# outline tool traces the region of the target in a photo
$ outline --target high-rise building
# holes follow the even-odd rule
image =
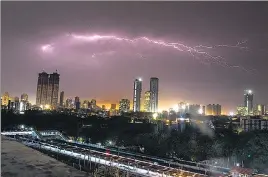
[[[47,73],[43,71],[42,73],[39,73],[38,81],[37,85],[37,89],[36,104],[37,105],[39,106],[47,104],[47,98],[48,86],[48,82],[49,74],[47,74]]]
[[[204,106],[202,106],[202,115],[206,115],[206,107]]]
[[[59,76],[60,76],[57,72],[57,71],[51,74],[49,74],[43,71],[42,73],[39,73],[38,81],[37,86],[37,92],[36,101],[36,105],[40,106],[41,105],[49,105],[53,107],[54,109],[57,105],[58,101],[59,83]]]
[[[257,112],[256,110],[257,115],[265,115],[265,111],[266,113],[265,109],[265,105],[259,104],[257,106]]]
[[[4,106],[8,106],[9,98],[9,93],[7,92],[5,92],[2,98],[2,105]]]
[[[238,106],[237,109],[237,115],[243,116],[247,115],[248,111],[247,112],[247,107],[243,106]]]
[[[198,115],[203,114],[203,110],[201,106],[202,105],[196,104],[190,104],[189,107],[189,112],[187,113],[189,113],[193,116],[194,116]]]
[[[60,106],[63,107],[64,105],[64,91],[61,91],[60,94]]]
[[[130,101],[127,99],[121,99],[119,105],[119,111],[122,112],[129,112],[130,108]]]
[[[111,104],[110,110],[111,109],[116,109],[116,104]]]
[[[20,102],[19,97],[15,97],[14,100],[14,107],[16,111],[18,111],[20,107]],[[23,101],[22,99],[21,101]],[[25,102],[26,102],[26,101],[25,100]]]
[[[221,105],[217,104],[210,104],[206,106],[206,115],[210,115],[217,116],[221,115]]]
[[[134,84],[133,102],[133,111],[136,112],[140,112],[141,100],[142,85],[142,81],[140,77],[139,79],[135,79]]]
[[[245,90],[244,95],[244,106],[247,107],[247,111],[248,111],[247,113],[248,115],[253,114],[253,94],[252,90]]]
[[[150,99],[150,91],[146,91],[145,93],[144,106],[144,111],[146,112],[150,112],[151,110],[150,105],[151,107],[150,101],[151,97]]]
[[[77,110],[80,109],[80,100],[78,96],[75,97],[74,105],[75,103],[75,107]]]
[[[151,112],[158,112],[158,97],[159,83],[159,79],[154,77],[153,76],[150,80],[150,106]]]
[[[86,109],[90,108],[89,107],[89,101],[88,100],[84,100],[83,104],[83,108]]]
[[[28,101],[28,94],[24,93],[21,95],[21,101],[29,102]]]
[[[92,109],[96,109],[97,107],[96,100],[94,99],[92,99],[90,103]]]
[[[71,98],[67,99],[66,100],[66,108],[71,109],[73,108],[73,103]]]
[[[54,109],[57,106],[58,102],[59,86],[59,76],[60,76],[57,72],[57,71],[49,75],[49,80],[48,91],[48,95],[47,100],[48,98],[48,102],[47,104],[51,105]]]

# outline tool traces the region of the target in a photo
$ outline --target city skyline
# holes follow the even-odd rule
[[[267,73],[267,65],[268,25],[262,19],[268,15],[266,2],[251,3],[233,2],[205,2],[201,3],[187,2],[71,2],[63,4],[59,2],[2,2],[2,69],[1,96],[6,92],[15,97],[27,92],[30,102],[35,102],[37,75],[42,69],[49,73],[57,69],[61,75],[60,91],[64,90],[66,98],[79,96],[81,100],[88,99],[96,99],[98,105],[114,103],[118,104],[121,98],[127,98],[132,103],[133,80],[138,77],[143,78],[143,92],[149,89],[149,79],[154,76],[160,79],[159,104],[159,109],[167,109],[181,101],[205,105],[214,103],[222,105],[223,110],[234,111],[237,105],[243,104],[243,90],[252,89],[254,93],[254,103],[267,104],[268,97],[266,79]],[[208,52],[214,56],[221,56],[226,59],[214,59],[197,54],[193,49],[197,49]],[[182,43],[191,47],[194,57],[182,46],[181,50],[173,48],[178,46],[170,43]],[[139,41],[132,45],[134,39]],[[237,16],[237,10],[238,6],[240,10]],[[148,38],[136,39],[144,36]],[[164,45],[159,41],[165,41]],[[73,39],[69,40],[70,35]],[[131,11],[132,15],[128,15]]]

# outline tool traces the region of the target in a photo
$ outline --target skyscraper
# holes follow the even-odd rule
[[[150,101],[151,97],[150,99],[150,91],[146,91],[145,93],[144,106],[144,111],[146,112],[150,112],[151,111],[150,106],[151,106]]]
[[[154,77],[153,76],[150,80],[150,106],[151,112],[158,112],[158,87],[159,79]]]
[[[55,73],[54,71],[53,73],[49,75],[49,80],[48,91],[48,95],[47,100],[48,98],[47,104],[48,104],[55,108],[57,106],[58,102],[59,85],[59,76],[61,76],[57,73],[57,69]]]
[[[29,102],[28,101],[28,95],[25,93],[24,92],[21,96],[21,101]]]
[[[17,111],[19,110],[20,104],[19,97],[15,97],[14,100],[14,104],[16,112]],[[21,100],[22,102],[24,101],[22,100]],[[26,102],[25,100],[24,102]]]
[[[66,100],[66,106],[65,107],[69,109],[72,109],[73,107],[73,103],[71,98],[67,99]]]
[[[61,91],[60,94],[60,106],[63,107],[64,103],[64,91]]]
[[[0,103],[4,106],[8,106],[9,98],[9,93],[7,92],[5,92],[2,98],[2,103]]]
[[[42,73],[39,73],[38,81],[37,85],[37,89],[36,104],[37,105],[39,106],[47,104],[47,100],[48,84],[48,80],[49,74],[47,74],[47,73],[43,71]]]
[[[78,96],[76,96],[75,99],[74,104],[75,102],[75,107],[77,110],[80,109],[80,100]]]
[[[127,99],[121,99],[119,105],[119,111],[122,112],[129,112],[130,106],[130,101]]]
[[[248,115],[253,113],[253,94],[252,90],[245,90],[244,95],[244,105],[247,109],[247,113]]]
[[[140,112],[141,95],[142,89],[142,81],[139,77],[139,79],[135,79],[134,84],[133,102],[133,111],[136,112]]]
[[[43,71],[42,73],[39,73],[38,81],[37,86],[37,92],[36,101],[36,105],[40,106],[41,105],[51,105],[53,108],[56,107],[56,106],[58,102],[59,82],[59,76],[60,76],[57,72],[57,71],[51,74],[47,74],[47,73]]]

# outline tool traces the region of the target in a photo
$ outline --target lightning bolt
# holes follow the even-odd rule
[[[222,47],[231,48],[245,49],[249,49],[245,46],[244,46],[247,42],[247,40],[242,41],[238,42],[234,45],[229,45],[223,44],[211,46],[199,45],[192,47],[180,42],[168,42],[161,40],[157,40],[151,39],[145,36],[132,39],[128,38],[111,35],[81,35],[73,34],[69,33],[71,34],[67,34],[67,36],[74,40],[90,42],[94,42],[102,40],[111,41],[117,41],[124,42],[132,44],[139,42],[144,42],[176,50],[180,52],[185,52],[189,54],[195,59],[199,60],[203,63],[214,63],[227,68],[238,68],[243,70],[247,72],[252,72],[252,70],[247,69],[241,66],[238,66],[227,63],[227,62],[224,57],[220,56],[216,56],[212,55],[208,52],[205,50],[218,48]],[[92,56],[93,58],[97,56],[99,54],[93,54]]]
[[[108,51],[108,52],[94,53],[90,56],[93,58],[96,58],[97,56],[108,55],[112,55],[116,53],[116,51]]]

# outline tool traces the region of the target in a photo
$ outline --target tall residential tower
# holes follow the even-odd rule
[[[158,112],[158,91],[159,79],[154,77],[153,76],[150,80],[150,106],[151,112]]]
[[[43,105],[49,105],[53,107],[56,107],[58,102],[59,84],[59,76],[60,76],[57,72],[57,71],[51,74],[49,74],[43,71],[42,73],[39,73],[38,81],[37,85],[37,89],[36,104],[40,106]]]
[[[134,84],[133,102],[133,111],[136,112],[140,112],[141,99],[142,85],[142,81],[139,77],[139,79],[135,79]]]
[[[253,113],[253,94],[252,90],[245,90],[244,95],[244,107],[246,107],[247,111],[247,113],[248,115]]]

